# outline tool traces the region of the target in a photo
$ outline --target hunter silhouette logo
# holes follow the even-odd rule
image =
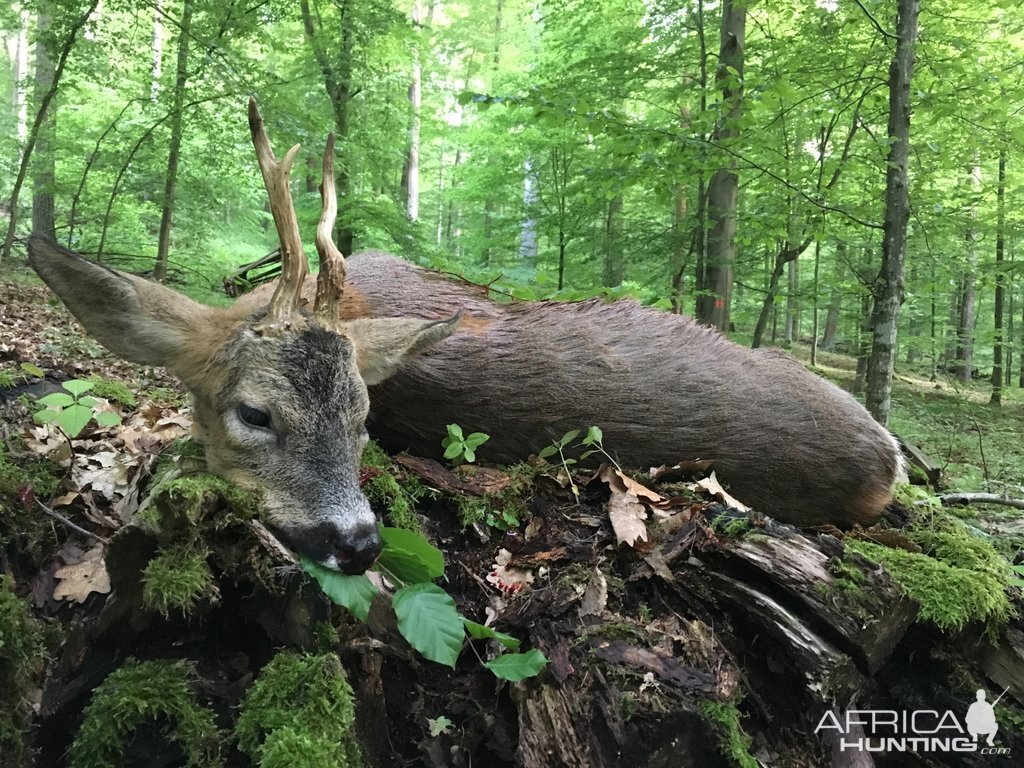
[[[982,689],[978,689],[976,693],[976,701],[969,707],[965,717],[965,723],[968,731],[976,743],[980,736],[987,736],[987,746],[994,747],[994,738],[998,729],[998,725],[995,715],[994,707],[1001,699],[1008,689],[1006,688],[995,701],[990,704],[986,701],[986,692]]]

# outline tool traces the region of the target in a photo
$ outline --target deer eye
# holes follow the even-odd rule
[[[240,419],[247,425],[257,428],[266,428],[270,426],[271,422],[271,414],[243,403],[237,407],[237,413]]]

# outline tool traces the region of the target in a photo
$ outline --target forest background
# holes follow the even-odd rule
[[[874,413],[952,469],[955,486],[1021,494],[1024,448],[1019,447],[1024,383],[1024,253],[1021,249],[1024,130],[1024,7],[1011,0],[991,3],[840,0],[747,3],[664,0],[394,0],[34,0],[0,6],[0,277],[24,264],[23,236],[40,231],[113,267],[146,273],[206,301],[225,301],[221,278],[277,246],[245,123],[245,101],[256,94],[279,153],[294,142],[304,145],[293,184],[302,227],[311,233],[319,214],[320,156],[328,130],[338,135],[339,245],[346,254],[376,247],[493,287],[495,295],[534,299],[629,295],[649,305],[696,315],[745,344],[788,346],[820,370],[867,396]],[[891,412],[886,391],[871,391],[870,359],[884,378],[897,373]],[[898,336],[886,349],[886,306],[899,313]]]

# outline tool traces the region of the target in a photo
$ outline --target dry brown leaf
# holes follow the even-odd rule
[[[648,541],[648,534],[645,522],[646,518],[645,508],[634,494],[619,492],[613,489],[607,507],[610,520],[618,543],[633,546],[638,539],[644,541]]]
[[[54,590],[54,600],[71,600],[82,604],[90,593],[108,594],[111,586],[104,558],[105,550],[104,545],[98,545],[85,554],[84,559],[78,563],[66,565],[56,570],[54,576],[61,581]]]
[[[712,466],[714,462],[713,460],[689,460],[679,462],[674,465],[662,465],[658,467],[652,467],[649,471],[649,477],[653,480],[671,479],[682,476],[692,475],[698,473],[702,473]]]
[[[653,504],[658,504],[664,501],[663,497],[640,483],[635,481],[620,471],[604,463],[598,470],[598,477],[609,485],[613,492],[628,493],[638,498],[642,498]]]
[[[607,579],[599,569],[595,568],[588,585],[582,597],[578,612],[580,617],[591,616],[600,616],[606,608],[608,593]]]
[[[728,507],[731,507],[743,512],[749,512],[750,508],[730,495],[722,486],[717,479],[715,471],[710,476],[695,483],[695,488],[702,490],[716,498]]]

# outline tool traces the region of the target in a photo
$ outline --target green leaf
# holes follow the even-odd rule
[[[363,575],[348,575],[323,567],[305,556],[301,556],[302,568],[316,580],[331,601],[346,608],[361,621],[366,621],[372,600],[378,589]]]
[[[448,717],[440,716],[436,718],[427,718],[430,736],[435,738],[442,734],[450,733],[454,724]]]
[[[55,420],[67,434],[69,437],[74,438],[78,436],[93,417],[91,409],[82,405],[76,404],[64,408],[58,415]]]
[[[38,399],[37,402],[45,406],[59,408],[67,407],[75,403],[75,399],[71,395],[63,392],[55,392]]]
[[[514,651],[518,649],[520,645],[520,641],[516,638],[505,633],[499,632],[490,627],[472,621],[462,616],[463,623],[468,634],[475,639],[494,639],[510,650]]]
[[[453,599],[438,586],[426,583],[408,586],[396,591],[393,600],[393,605],[398,621],[399,631],[413,647],[428,659],[454,668],[464,637],[464,629]]]
[[[564,447],[570,443],[577,438],[581,431],[577,429],[576,430],[572,430],[566,433],[557,443],[559,447]]]
[[[62,387],[77,397],[87,391],[94,387],[94,382],[75,379],[62,382]]]
[[[475,449],[490,439],[490,435],[479,432],[473,432],[465,440],[466,445]]]
[[[34,414],[34,419],[40,423],[47,423],[53,421],[58,416],[60,412],[52,409],[45,409]]]
[[[96,414],[95,417],[96,422],[101,426],[114,426],[121,423],[121,418],[118,414],[107,411]]]
[[[443,454],[445,459],[451,460],[456,458],[462,454],[464,446],[462,442],[452,442],[446,449]]]
[[[466,446],[464,450],[463,455],[464,459],[468,462],[474,462],[476,457],[475,452],[471,447]]]
[[[381,526],[380,531],[382,542],[382,556],[386,555],[389,548],[397,548],[416,557],[422,562],[429,572],[429,579],[438,578],[444,575],[444,557],[442,552],[428,541],[421,533],[405,529]]]
[[[545,459],[554,455],[558,452],[558,446],[554,445],[550,445],[538,451],[538,458]]]
[[[591,426],[588,430],[586,437],[583,441],[584,444],[590,445],[602,443],[603,437],[603,432],[598,426]]]
[[[386,574],[402,586],[429,582],[434,578],[425,563],[418,557],[402,548],[390,547],[383,550],[377,560],[374,569]]]
[[[532,649],[524,653],[511,653],[505,654],[485,664],[498,678],[514,682],[535,676],[547,665],[548,659],[538,649]]]
[[[593,449],[583,452],[578,459],[583,460],[596,453],[601,452],[597,449]]]
[[[448,435],[454,438],[457,438],[461,441],[463,438],[463,431],[460,425],[456,424],[446,424]]]
[[[25,362],[20,364],[21,370],[32,376],[40,378],[45,378],[45,372],[39,367],[31,363]]]

